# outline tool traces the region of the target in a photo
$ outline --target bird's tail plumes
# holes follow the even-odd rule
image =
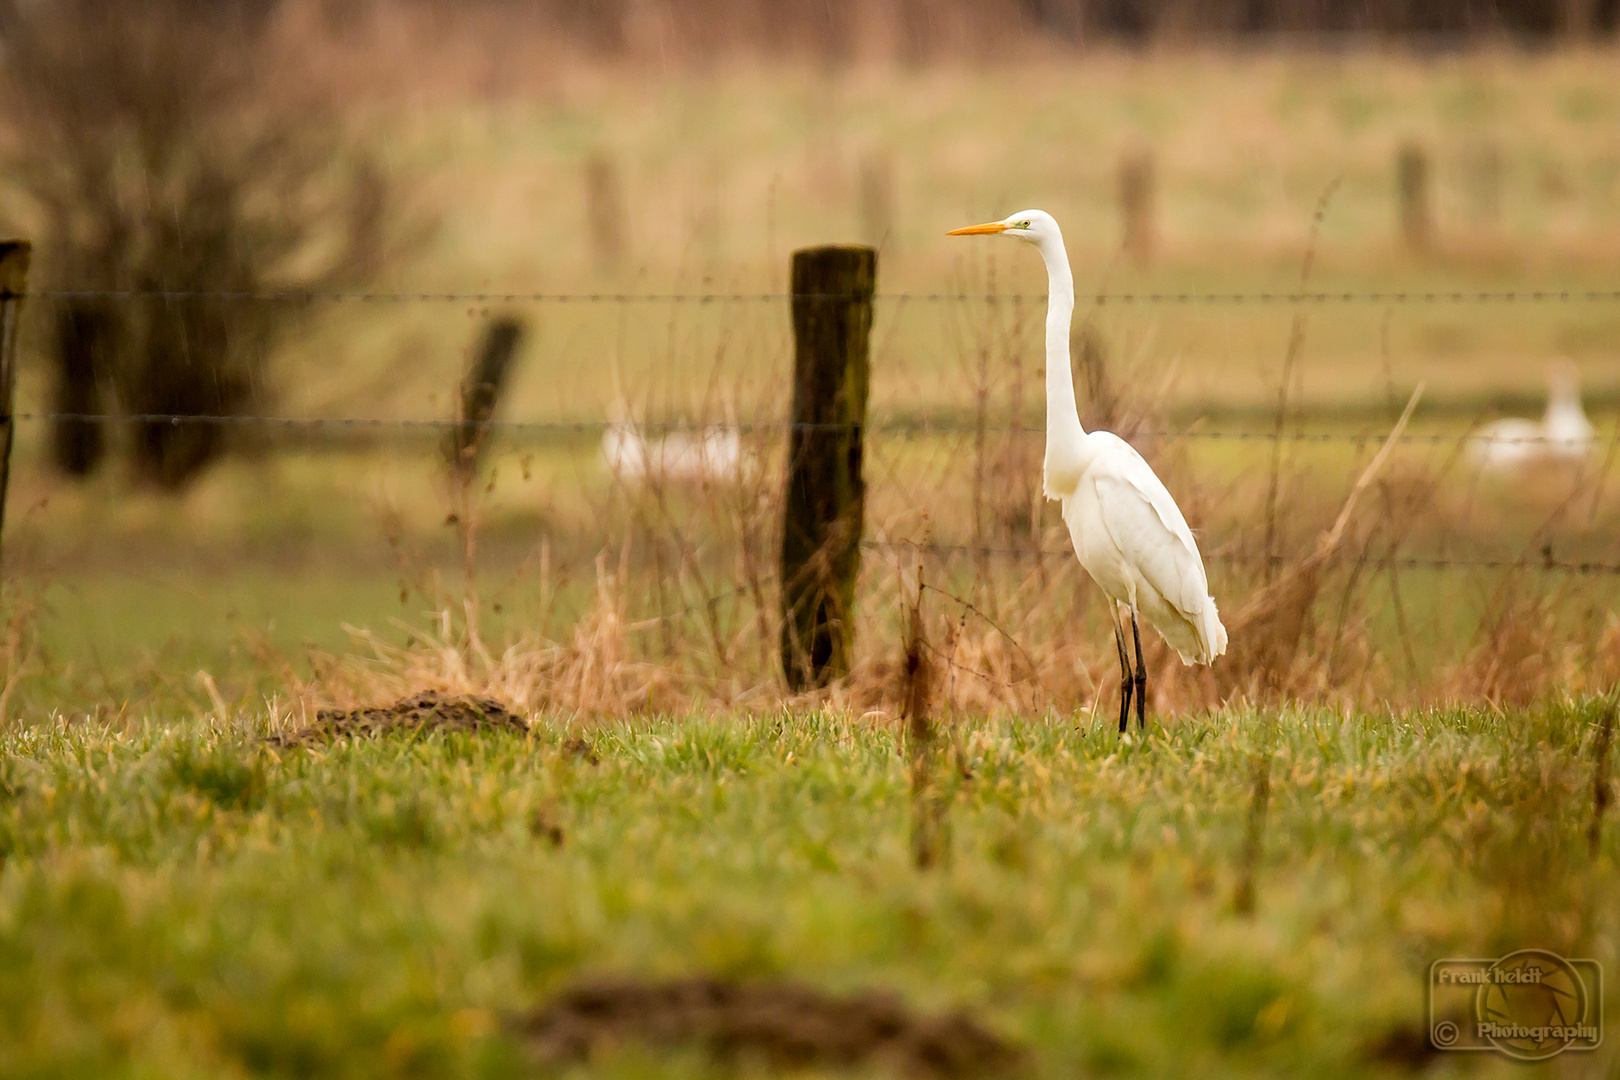
[[[1203,603],[1194,610],[1183,608],[1148,608],[1149,622],[1179,656],[1184,665],[1208,664],[1226,652],[1228,637],[1213,598],[1206,595]]]
[[[1221,620],[1213,597],[1209,597],[1201,617],[1201,634],[1206,646],[1206,652],[1201,662],[1208,663],[1225,653],[1228,641],[1228,634]]]
[[[1176,651],[1185,665],[1208,664],[1226,651],[1228,636],[1213,598],[1206,596],[1203,606],[1196,612],[1182,614],[1181,631],[1172,635],[1161,628],[1161,632]]]

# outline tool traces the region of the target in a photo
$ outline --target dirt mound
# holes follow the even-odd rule
[[[601,981],[579,984],[536,1012],[516,1019],[512,1030],[545,1062],[557,1064],[584,1060],[596,1046],[633,1040],[659,1047],[697,1044],[720,1061],[764,1062],[776,1068],[880,1066],[907,1077],[946,1078],[1005,1075],[1019,1071],[1026,1062],[1024,1051],[988,1032],[962,1010],[938,1017],[917,1017],[894,995],[872,992],[838,998],[794,983],[695,978],[667,982]]]
[[[562,748],[566,753],[579,758],[589,765],[596,765],[600,763],[600,758],[591,744],[585,738],[576,736],[563,741]]]
[[[484,732],[502,730],[525,732],[529,726],[522,718],[495,700],[468,696],[446,696],[433,692],[427,692],[388,705],[347,710],[325,709],[317,711],[314,723],[304,728],[271,736],[265,741],[270,745],[289,748],[325,744],[345,736],[374,737],[403,732],[442,731]]]

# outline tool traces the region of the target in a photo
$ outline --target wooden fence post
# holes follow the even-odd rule
[[[523,333],[523,324],[516,317],[504,316],[491,321],[484,330],[476,357],[466,376],[461,389],[460,412],[452,429],[448,455],[452,470],[460,479],[467,480],[474,475],[479,457],[485,444],[488,428],[505,386],[516,350]]]
[[[1427,153],[1417,143],[1403,143],[1397,154],[1397,184],[1401,232],[1405,244],[1411,251],[1427,251],[1433,239],[1433,223],[1429,186],[1430,173]]]
[[[77,298],[54,304],[54,376],[53,411],[58,414],[51,427],[52,458],[56,466],[66,474],[80,479],[89,476],[105,457],[106,445],[102,381],[106,361],[104,352],[115,340],[116,328],[111,310],[93,300]]]
[[[1154,161],[1151,151],[1144,148],[1128,152],[1121,160],[1119,168],[1120,205],[1123,221],[1123,248],[1138,263],[1144,264],[1150,260],[1155,242],[1154,227],[1155,179]]]
[[[829,246],[796,251],[791,263],[792,315],[795,340],[795,364],[781,559],[781,658],[787,686],[795,692],[822,685],[848,672],[853,652],[854,628],[853,609],[864,514],[863,447],[869,384],[869,344],[876,276],[876,251],[861,246]]]
[[[10,461],[14,438],[14,398],[18,331],[31,253],[31,242],[20,240],[0,241],[0,411],[0,466],[0,533],[3,533],[4,515],[9,479]]]

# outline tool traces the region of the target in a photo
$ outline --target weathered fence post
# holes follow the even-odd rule
[[[10,461],[14,438],[14,400],[18,331],[32,247],[27,240],[0,241],[0,533],[3,533],[4,514],[9,480]]]
[[[1120,204],[1123,222],[1123,246],[1126,252],[1140,264],[1150,261],[1155,241],[1154,228],[1155,177],[1154,162],[1151,150],[1142,148],[1128,152],[1122,157],[1119,168]]]
[[[84,479],[96,469],[106,453],[101,382],[106,358],[102,355],[114,339],[116,332],[111,312],[94,301],[76,298],[54,305],[55,355],[54,418],[51,431],[52,458],[57,467],[70,476]]]
[[[523,333],[523,325],[516,317],[504,316],[491,321],[485,329],[474,361],[463,382],[457,423],[453,426],[447,455],[453,472],[463,480],[470,479],[476,471],[477,462],[486,441],[488,428],[506,383],[517,348]]]
[[[869,383],[869,344],[876,276],[876,252],[865,246],[829,246],[796,251],[791,264],[792,314],[795,342],[795,365],[781,560],[781,656],[786,684],[795,691],[822,685],[849,671],[854,639],[853,607],[864,515],[863,445]]]
[[[1408,142],[1400,147],[1397,156],[1397,186],[1401,232],[1405,244],[1411,251],[1427,251],[1433,239],[1433,220],[1430,202],[1428,156],[1421,146]]]

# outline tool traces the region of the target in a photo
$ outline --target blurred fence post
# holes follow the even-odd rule
[[[1071,355],[1078,358],[1081,375],[1085,383],[1087,394],[1083,413],[1088,429],[1113,430],[1118,420],[1118,404],[1107,368],[1106,348],[1100,332],[1092,325],[1083,322],[1072,328],[1070,338]]]
[[[586,217],[598,269],[608,270],[616,268],[622,259],[626,245],[625,202],[618,170],[611,156],[599,151],[589,157],[585,165]]]
[[[854,628],[853,608],[864,518],[864,433],[869,385],[869,346],[877,257],[874,249],[856,246],[827,246],[796,251],[791,264],[792,317],[795,340],[795,364],[781,559],[781,658],[787,686],[795,692],[822,685],[848,672],[853,654]]]
[[[1558,7],[1558,17],[1562,34],[1572,42],[1580,42],[1589,39],[1597,23],[1598,5],[1594,0],[1560,0]]]
[[[1400,223],[1403,240],[1408,249],[1419,252],[1428,250],[1433,240],[1433,220],[1430,199],[1430,173],[1428,156],[1421,146],[1408,141],[1399,148],[1397,156],[1397,183]]]
[[[1500,148],[1493,140],[1479,144],[1468,156],[1467,165],[1473,217],[1477,225],[1496,227],[1502,219],[1503,158]]]
[[[9,481],[10,460],[14,439],[14,398],[16,375],[16,350],[20,318],[31,254],[31,243],[23,240],[0,241],[0,408],[0,482],[0,534],[3,534],[4,515]]]
[[[860,223],[863,240],[875,248],[892,247],[894,221],[894,186],[892,160],[883,152],[874,152],[862,160],[859,178],[859,201]]]
[[[1126,252],[1139,263],[1146,263],[1151,258],[1155,240],[1154,229],[1155,177],[1154,160],[1151,150],[1143,148],[1127,152],[1122,158],[1119,167],[1119,185],[1120,205],[1123,222],[1123,246]]]
[[[516,317],[504,316],[491,321],[485,329],[475,359],[463,382],[458,422],[451,428],[451,439],[447,454],[452,471],[462,480],[469,480],[475,474],[478,459],[486,442],[489,425],[507,381],[515,353],[523,333],[523,324]]]
[[[51,426],[52,457],[57,467],[72,478],[88,477],[105,457],[106,445],[102,380],[106,363],[105,353],[116,339],[117,329],[111,311],[92,299],[75,298],[53,305],[55,368],[53,411],[58,414]]]

